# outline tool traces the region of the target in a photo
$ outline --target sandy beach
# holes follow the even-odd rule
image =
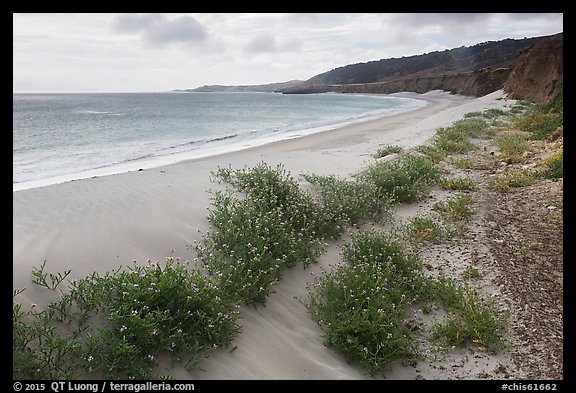
[[[59,272],[71,269],[70,279],[81,278],[94,271],[107,272],[136,262],[144,264],[148,259],[162,261],[169,255],[191,261],[195,256],[188,247],[208,229],[207,214],[211,204],[211,190],[218,189],[219,185],[210,181],[210,173],[220,167],[244,168],[263,161],[271,165],[281,164],[295,177],[304,172],[345,177],[358,172],[372,160],[372,154],[382,145],[397,145],[409,148],[425,143],[441,127],[449,125],[469,112],[503,107],[509,104],[501,90],[478,99],[435,91],[426,94],[400,93],[396,95],[426,100],[428,105],[419,109],[316,134],[272,143],[235,152],[153,168],[75,181],[13,192],[13,289],[28,288],[15,299],[24,304],[46,304],[49,300],[44,291],[31,285],[32,269],[46,260],[46,272]],[[360,368],[349,365],[340,355],[323,345],[321,329],[309,316],[306,308],[299,299],[306,300],[306,284],[313,275],[340,260],[338,244],[330,245],[318,263],[304,269],[300,265],[287,271],[264,306],[242,308],[239,322],[243,329],[232,345],[238,348],[233,352],[223,348],[214,350],[202,364],[203,371],[188,372],[183,367],[166,365],[175,379],[370,379]],[[414,377],[393,370],[386,378],[398,379]]]

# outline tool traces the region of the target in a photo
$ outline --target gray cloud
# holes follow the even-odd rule
[[[153,26],[153,25],[166,23],[167,19],[164,15],[158,14],[122,14],[113,18],[111,24],[113,31],[121,33],[140,33]]]
[[[393,14],[393,17],[388,16],[387,21],[391,26],[397,26],[411,33],[420,33],[428,35],[441,32],[450,34],[461,35],[466,33],[475,29],[485,29],[496,14],[482,13],[410,13],[406,14]]]
[[[354,13],[302,14],[172,14],[152,13],[112,14],[100,13],[56,14],[49,13],[13,15],[13,90],[128,91],[150,91],[215,84],[256,84],[308,78],[336,67],[386,58],[408,56],[507,38],[531,37],[556,33],[563,31],[563,14],[492,13],[466,14],[358,14]],[[159,55],[158,51],[144,49],[168,49],[171,55]]]
[[[275,52],[277,49],[277,43],[275,37],[269,34],[265,33],[252,38],[248,43],[244,49],[248,52],[258,53]]]
[[[170,19],[164,15],[160,14],[123,14],[114,18],[111,24],[113,31],[120,33],[127,33],[140,34],[141,39],[146,43],[155,46],[161,46],[166,44],[181,43],[191,43],[204,41],[208,35],[206,27],[188,15],[181,16]]]
[[[151,43],[162,44],[167,43],[190,42],[203,41],[207,36],[206,28],[190,16],[180,16],[164,23],[155,25],[145,31],[144,35],[144,39]]]
[[[285,40],[279,40],[274,36],[268,33],[262,33],[252,38],[244,47],[244,51],[250,53],[258,53],[291,52],[301,50],[303,44],[301,40],[296,38]]]

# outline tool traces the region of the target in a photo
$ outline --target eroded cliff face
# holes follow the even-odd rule
[[[477,71],[428,76],[418,75],[380,82],[347,84],[337,85],[326,85],[304,86],[298,87],[292,90],[283,91],[286,93],[317,93],[324,92],[389,94],[402,91],[409,91],[419,93],[424,93],[434,90],[442,90],[457,94],[479,97],[488,94],[501,88],[508,77],[511,70],[507,68],[501,68],[495,69],[488,68]]]
[[[479,97],[501,89],[505,90],[510,98],[537,101],[545,101],[553,97],[563,87],[563,34],[519,40],[510,39],[467,47],[398,59],[388,59],[345,66],[316,76],[300,84],[279,90],[280,92],[298,94],[328,92],[355,93],[381,93],[388,94],[403,91],[423,93],[433,90],[442,90],[457,94]]]
[[[563,88],[563,32],[539,42],[522,54],[518,59],[514,68],[504,86],[504,90],[509,98],[514,99],[521,99],[539,102],[545,102],[555,97]]]

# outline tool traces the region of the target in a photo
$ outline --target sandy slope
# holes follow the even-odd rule
[[[224,155],[183,162],[167,166],[13,192],[13,288],[29,288],[15,300],[25,304],[46,304],[49,300],[45,294],[31,285],[31,270],[46,260],[48,273],[72,269],[71,278],[80,278],[94,271],[104,272],[131,264],[133,260],[143,264],[149,259],[162,260],[169,255],[191,260],[194,256],[187,246],[200,239],[200,232],[208,229],[206,218],[211,196],[207,190],[218,188],[217,184],[210,182],[210,172],[230,164],[236,168],[254,165],[263,160],[272,166],[281,163],[294,175],[305,172],[346,176],[358,171],[371,160],[371,154],[381,145],[391,144],[412,147],[423,143],[434,135],[437,128],[449,125],[468,112],[504,107],[507,103],[500,91],[477,99],[451,95],[438,91],[425,94],[401,93],[397,95],[425,99],[430,104],[417,110],[309,136],[283,141]],[[369,378],[360,370],[349,365],[336,353],[323,345],[319,327],[310,319],[304,306],[299,299],[305,300],[307,283],[311,277],[339,260],[337,244],[332,244],[318,263],[305,270],[300,267],[287,271],[264,307],[242,307],[240,321],[242,332],[232,345],[236,350],[216,349],[202,365],[205,370],[190,373],[179,367],[171,369],[170,374],[179,379],[357,379]],[[418,373],[414,367],[403,367],[389,373],[388,378],[414,378]],[[440,371],[427,377],[451,376]]]

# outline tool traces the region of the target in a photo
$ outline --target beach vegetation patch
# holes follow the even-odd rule
[[[474,112],[469,112],[464,114],[464,118],[482,117],[482,112],[480,111],[472,111]]]
[[[292,267],[299,263],[307,266],[317,260],[323,250],[321,239],[334,234],[333,225],[327,225],[328,220],[325,213],[309,194],[301,191],[297,182],[281,165],[274,168],[262,163],[252,168],[234,170],[230,168],[220,169],[215,173],[217,177],[232,185],[235,189],[216,192],[213,199],[213,206],[208,217],[211,229],[195,247],[199,259],[211,275],[217,277],[220,286],[229,294],[245,304],[263,303],[286,268]],[[243,192],[243,196],[236,196],[233,192]]]
[[[37,306],[25,312],[21,304],[13,305],[13,378],[18,379],[72,379],[102,376],[112,379],[151,379],[161,356],[169,356],[175,361],[183,361],[188,368],[195,368],[212,348],[229,344],[240,330],[237,324],[238,304],[201,271],[168,257],[164,264],[152,263],[101,275],[96,273],[70,283],[67,291],[61,291],[62,297],[41,310]]]
[[[388,212],[391,204],[390,200],[380,195],[377,187],[373,183],[362,181],[340,179],[334,176],[322,176],[311,174],[303,174],[303,177],[312,184],[314,192],[318,195],[319,200],[319,204],[325,213],[324,218],[327,228],[324,233],[338,235],[349,225],[356,224],[362,220],[372,219],[376,220]]]
[[[467,134],[461,129],[457,127],[449,126],[451,127],[442,128],[438,129],[432,140],[433,145],[447,154],[461,153],[465,153],[475,149],[475,145],[470,141]]]
[[[528,136],[526,132],[520,132],[509,131],[505,132],[502,132],[497,135],[494,142],[501,153],[507,158],[509,162],[521,162],[524,158],[525,154],[531,151],[531,145],[528,140]]]
[[[366,171],[360,175],[360,180],[369,182],[374,184],[383,196],[391,197],[395,202],[404,203],[414,202],[422,199],[428,196],[432,185],[436,183],[440,178],[442,170],[438,167],[428,158],[420,155],[404,154],[394,161],[374,164]]]
[[[506,191],[512,188],[517,188],[530,186],[536,182],[539,176],[538,171],[530,169],[509,167],[489,178],[489,184],[490,188],[500,191]]]
[[[420,145],[414,150],[426,157],[435,164],[437,164],[444,160],[447,156],[447,153],[442,150],[431,144],[426,144],[424,145]]]
[[[489,137],[492,133],[487,131],[490,127],[488,123],[484,119],[480,118],[464,118],[466,119],[457,120],[450,126],[448,128],[455,130],[470,137],[475,138],[480,138]]]
[[[471,207],[472,194],[466,193],[459,193],[445,201],[441,201],[434,204],[432,210],[438,212],[445,222],[448,228],[450,228],[450,233],[453,234],[460,232],[473,213],[473,209]]]
[[[467,112],[464,116],[465,119],[472,118],[481,118],[494,119],[507,114],[508,112],[498,108],[492,108],[482,111]]]
[[[477,187],[476,181],[472,178],[468,177],[450,178],[444,177],[440,180],[440,184],[443,189],[450,190],[459,190],[474,191]]]
[[[483,157],[479,156],[473,157],[466,156],[462,157],[454,157],[450,160],[450,164],[460,169],[486,170],[492,169],[494,165],[493,160]]]
[[[498,118],[502,116],[506,116],[508,112],[502,109],[496,108],[491,108],[487,109],[482,112],[482,116],[489,119],[493,119]]]
[[[439,276],[437,279],[431,280],[428,287],[430,294],[437,302],[450,311],[449,315],[441,321],[435,322],[432,329],[432,338],[446,346],[462,346],[468,343],[473,343],[484,347],[494,352],[506,348],[506,342],[503,338],[503,332],[507,325],[509,316],[499,308],[494,296],[483,299],[479,296],[478,292],[467,285],[459,284],[454,280],[445,276]]]
[[[405,227],[404,230],[407,235],[407,239],[412,242],[420,243],[441,241],[446,239],[450,234],[449,228],[442,222],[434,217],[430,214],[423,215],[419,215],[412,217]]]
[[[560,149],[549,157],[543,160],[539,163],[540,175],[545,178],[554,179],[558,179],[563,178],[563,149]]]
[[[379,149],[374,153],[373,157],[377,159],[382,158],[391,154],[397,153],[401,153],[404,149],[400,146],[394,145],[388,145]]]
[[[528,109],[534,105],[534,103],[530,101],[526,100],[518,100],[513,104],[507,112],[508,116],[515,116],[523,113]]]
[[[364,370],[372,375],[383,370],[396,360],[420,356],[420,339],[415,332],[430,334],[431,339],[446,345],[464,346],[470,343],[481,345],[495,351],[503,348],[503,330],[507,322],[506,315],[501,312],[493,298],[481,299],[476,291],[445,276],[435,278],[427,277],[423,272],[422,263],[418,256],[406,248],[404,240],[381,230],[356,231],[342,250],[343,262],[320,275],[308,287],[308,301],[306,305],[312,317],[323,329],[325,345],[332,347],[349,360],[359,364]],[[430,329],[416,329],[408,323],[408,306],[422,303],[430,312],[435,304],[448,312],[446,317],[436,321]]]
[[[529,132],[532,139],[540,140],[544,140],[556,131],[559,127],[563,127],[563,93],[561,92],[553,99],[547,102],[532,105],[522,112],[518,113],[513,125],[519,129]]]
[[[345,246],[342,253],[346,263],[340,265],[327,272],[308,288],[309,296],[308,308],[313,318],[323,328],[325,344],[333,347],[348,359],[358,363],[370,373],[380,371],[395,360],[416,355],[417,344],[410,330],[403,322],[407,304],[413,301],[421,286],[420,262],[417,257],[405,251],[401,242],[379,232],[358,232],[352,239],[351,243]]]

